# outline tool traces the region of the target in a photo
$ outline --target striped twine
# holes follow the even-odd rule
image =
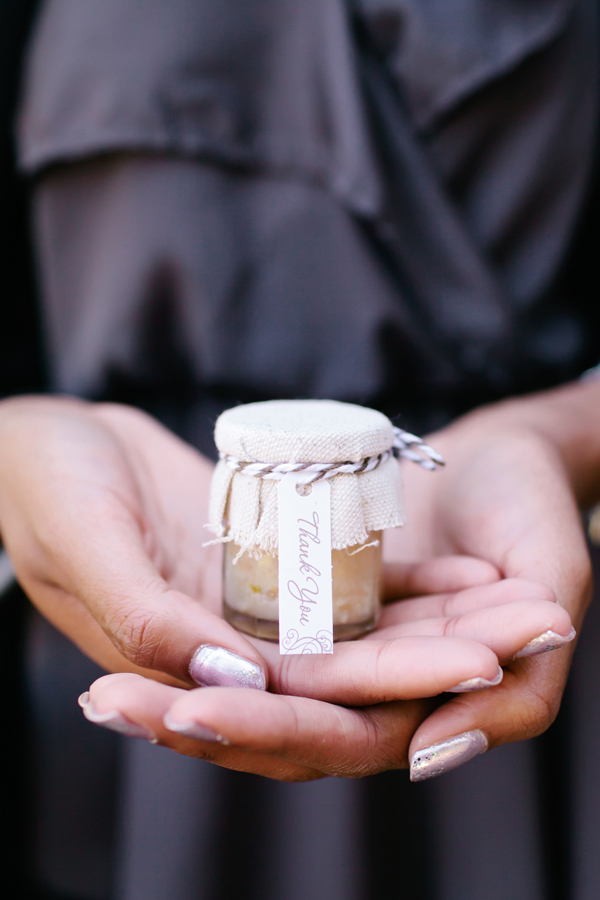
[[[439,453],[425,443],[418,436],[394,427],[394,439],[392,447],[375,456],[369,457],[357,462],[329,463],[272,463],[248,462],[220,452],[220,459],[232,470],[241,474],[271,480],[280,480],[290,473],[304,473],[301,483],[309,484],[341,474],[352,474],[359,475],[376,469],[391,457],[407,459],[430,471],[434,471],[446,463]]]

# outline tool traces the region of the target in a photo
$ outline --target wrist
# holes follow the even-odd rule
[[[600,381],[572,383],[556,389],[508,400],[478,409],[453,423],[446,431],[453,439],[452,443],[465,444],[491,440],[495,434],[506,438],[508,434],[540,442],[549,451],[555,453],[580,505],[586,507],[600,501]],[[440,437],[431,437],[431,441],[439,443],[442,453],[445,440]]]

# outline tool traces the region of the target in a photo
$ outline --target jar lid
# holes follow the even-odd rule
[[[277,481],[285,470],[322,464],[329,482],[331,486],[332,542],[333,550],[352,547],[366,542],[370,532],[403,525],[400,467],[390,452],[394,438],[394,429],[388,418],[378,411],[350,404],[327,400],[276,400],[238,406],[223,413],[216,422],[215,440],[221,456],[212,481],[209,527],[220,541],[232,540],[244,550],[258,556],[263,552],[275,554],[278,548]]]

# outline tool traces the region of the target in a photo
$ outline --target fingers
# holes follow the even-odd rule
[[[413,636],[387,640],[360,641],[336,644],[333,655],[305,656],[280,656],[276,645],[260,644],[263,654],[270,664],[272,689],[281,694],[293,694],[347,705],[362,706],[394,700],[431,697],[452,689],[462,682],[477,678],[492,683],[498,676],[498,658],[489,648],[476,641],[450,637]]]
[[[567,643],[575,637],[568,613],[555,605],[532,601],[515,603],[486,609],[450,619],[443,618],[415,621],[385,629],[385,638],[407,637],[411,635],[430,635],[459,637],[481,642],[491,649],[501,662],[506,662],[516,655],[532,642],[551,632],[559,643]],[[372,634],[365,639],[373,639]]]
[[[406,765],[406,747],[410,741],[411,778],[417,782],[443,773],[500,743],[531,737],[546,729],[555,716],[569,665],[569,652],[512,663],[503,683],[492,690],[459,696],[431,711],[434,701],[395,702],[362,709],[345,709],[311,699],[229,689],[182,691],[131,675],[107,676],[94,683],[90,689],[91,707],[85,709],[89,720],[129,735],[155,740],[179,752],[213,761],[220,765],[286,780],[304,780],[326,774],[356,777]]]
[[[251,751],[230,747],[224,739],[219,740],[209,728],[202,732],[205,739],[200,739],[197,732],[194,739],[172,731],[165,726],[163,718],[168,712],[173,702],[188,692],[131,674],[105,676],[94,683],[79,701],[85,716],[93,723],[128,736],[147,740],[170,748],[182,754],[212,762],[225,767],[287,781],[304,781],[322,777],[318,771]],[[227,697],[231,690],[219,688],[218,695]],[[243,692],[246,697],[250,692]]]
[[[90,687],[89,698],[83,697],[85,715],[92,721],[129,735],[153,740],[184,754],[210,760],[220,765],[286,780],[305,780],[326,774],[357,777],[390,768],[406,767],[408,743],[411,735],[430,707],[426,701],[386,705],[370,710],[349,710],[310,699],[228,689],[178,690],[132,675],[102,677]]]
[[[453,593],[472,586],[494,583],[500,579],[500,574],[497,568],[487,561],[473,557],[456,555],[440,557],[418,563],[386,563],[383,569],[382,594],[384,601],[427,594],[440,594]]]
[[[471,587],[454,593],[446,593],[414,598],[390,605],[383,610],[379,624],[381,628],[408,622],[441,617],[449,618],[485,608],[521,601],[542,601],[555,604],[555,596],[549,587],[542,583],[515,578],[507,578],[500,581],[482,586]]]
[[[402,609],[398,611],[399,624],[387,626],[368,636],[364,640],[389,639],[414,635],[442,636],[468,639],[478,641],[489,647],[503,664],[517,654],[527,655],[536,651],[543,652],[554,641],[554,645],[567,643],[575,637],[567,611],[551,601],[533,600],[516,600],[496,606],[484,607],[459,615],[426,619],[416,619],[409,616],[406,621],[402,621]],[[393,615],[388,615],[387,621],[393,620]],[[402,607],[404,602],[396,605]]]
[[[502,684],[487,691],[462,695],[451,700],[434,711],[417,730],[410,744],[411,780],[418,781],[434,777],[465,763],[478,754],[500,744],[529,738],[544,732],[554,720],[558,710],[568,671],[572,650],[567,648],[559,652],[515,662],[506,670]]]
[[[170,729],[194,729],[199,726],[208,727],[228,740],[232,746],[268,755],[330,775],[357,777],[390,768],[405,767],[407,762],[407,745],[411,732],[424,714],[425,706],[420,702],[386,704],[383,708],[363,710],[347,709],[311,699],[261,693],[254,693],[248,702],[241,691],[228,691],[225,698],[220,691],[190,691],[173,704],[166,720]]]
[[[410,747],[413,780],[421,780],[449,770],[497,743],[531,736],[545,729],[556,713],[551,698],[559,695],[567,665],[541,670],[542,678],[531,679],[531,673],[543,660],[518,662],[509,673],[510,682],[486,692],[461,696],[438,708],[418,727],[428,711],[428,701],[384,704],[360,710],[343,709],[310,699],[231,689],[182,691],[134,676],[106,676],[90,688],[91,706],[84,711],[90,720],[128,735],[154,740],[181,753],[205,759],[227,767],[285,780],[305,780],[327,774],[356,777],[406,765],[406,749],[413,730],[417,729]]]

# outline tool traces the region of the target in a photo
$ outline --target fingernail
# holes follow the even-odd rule
[[[88,721],[127,736],[144,739],[157,744],[157,737],[151,730],[128,719],[118,711],[113,711],[105,713],[99,713],[94,707],[90,700],[89,692],[86,692],[78,698],[78,703],[82,707],[84,715]]]
[[[571,642],[576,636],[576,630],[572,627],[567,636],[561,635],[551,630],[546,631],[529,642],[513,657],[516,659],[539,654],[560,648]]]
[[[166,728],[172,731],[185,736],[199,740],[213,742],[218,742],[226,746],[230,743],[224,736],[218,733],[213,729],[209,727],[190,720],[181,722],[172,719],[170,712],[166,712],[163,720]]]
[[[262,668],[257,664],[231,651],[217,646],[202,645],[194,653],[189,668],[192,679],[200,686],[219,686],[249,688],[261,690],[266,690],[266,679]]]
[[[498,667],[498,672],[494,679],[490,680],[479,677],[475,677],[464,681],[453,687],[446,690],[446,692],[457,693],[477,691],[498,685],[503,680],[503,671],[501,667]]]
[[[410,781],[415,782],[422,781],[438,776],[463,764],[487,750],[488,742],[483,732],[478,729],[460,734],[447,740],[418,751],[412,756],[410,767]]]

